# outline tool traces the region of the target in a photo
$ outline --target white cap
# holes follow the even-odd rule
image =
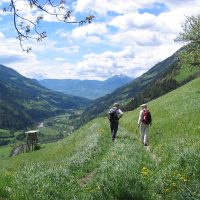
[[[140,107],[145,108],[147,108],[147,105],[146,104],[142,104],[141,106],[140,104]]]
[[[115,107],[119,107],[119,103],[114,103],[113,106]]]

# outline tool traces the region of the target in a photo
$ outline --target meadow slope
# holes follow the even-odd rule
[[[170,199],[182,200],[191,199],[195,200],[200,199],[200,134],[199,136],[200,125],[199,121],[200,117],[200,79],[197,79],[157,99],[148,103],[150,109],[153,117],[153,124],[150,131],[150,148],[146,150],[139,140],[139,134],[137,128],[137,120],[139,109],[125,113],[121,120],[117,138],[115,142],[111,141],[109,125],[106,117],[95,119],[82,127],[64,140],[46,145],[40,150],[31,153],[27,153],[11,158],[5,158],[0,160],[0,199],[35,200],[68,200],[75,199],[86,200],[91,199],[108,200],[156,200]]]

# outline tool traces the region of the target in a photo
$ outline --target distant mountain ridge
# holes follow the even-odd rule
[[[24,77],[14,70],[5,66],[0,65],[0,128],[5,129],[20,129],[28,127],[26,126],[31,126],[35,123],[45,118],[64,112],[64,110],[73,109],[83,107],[89,104],[90,100],[84,98],[67,95],[58,92],[52,91],[42,86],[35,80]]]
[[[69,79],[48,79],[38,80],[39,83],[47,88],[60,92],[67,94],[72,95],[83,97],[90,99],[96,99],[114,91],[116,89],[126,84],[132,82],[133,78],[123,75],[116,75],[104,81],[93,80],[89,80]]]

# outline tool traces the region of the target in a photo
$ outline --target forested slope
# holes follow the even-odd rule
[[[31,126],[37,122],[44,119],[57,114],[64,113],[65,110],[72,109],[77,109],[81,107],[88,105],[90,101],[84,98],[67,95],[57,92],[52,91],[42,86],[35,80],[30,79],[25,77],[18,73],[14,70],[10,68],[0,65],[0,129],[6,129],[15,130],[27,128],[29,126]]]

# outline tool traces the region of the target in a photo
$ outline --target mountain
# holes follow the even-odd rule
[[[69,136],[58,142],[45,145],[43,143],[40,150],[30,153],[25,153],[12,158],[5,154],[5,148],[0,150],[0,195],[1,199],[14,200],[23,200],[27,199],[32,200],[39,199],[48,200],[52,199],[59,200],[77,199],[86,200],[174,200],[199,200],[200,194],[200,145],[199,122],[200,114],[199,110],[200,88],[200,79],[196,79],[181,87],[153,101],[148,104],[153,117],[153,123],[150,128],[149,147],[145,147],[140,141],[138,131],[136,126],[139,112],[139,108],[130,112],[126,112],[120,122],[116,140],[112,143],[111,139],[110,128],[106,117],[99,118],[95,119],[79,129]]]
[[[84,98],[67,95],[57,92],[52,91],[42,86],[35,80],[30,79],[23,76],[14,70],[5,66],[0,65],[0,128],[5,129],[21,129],[32,125],[36,122],[48,117],[64,112],[64,110],[74,109],[78,108],[83,107],[89,104],[90,100]]]
[[[50,89],[67,94],[84,97],[90,99],[96,99],[107,94],[112,92],[116,89],[132,81],[134,79],[133,78],[123,75],[116,75],[104,81],[92,80],[88,80],[68,79],[48,79],[38,80],[40,84]]]
[[[195,78],[199,73],[199,68],[194,68],[189,70],[188,68],[183,68],[179,66],[178,59],[177,55],[180,50],[161,62],[158,63],[154,66],[148,71],[128,84],[125,85],[119,88],[110,94],[104,96],[93,101],[90,105],[82,114],[82,115],[77,118],[74,123],[79,127],[94,118],[98,116],[106,115],[108,109],[112,106],[114,102],[119,102],[124,110],[132,110],[141,104],[147,102],[151,100],[159,97],[168,92],[173,90],[187,82]]]

